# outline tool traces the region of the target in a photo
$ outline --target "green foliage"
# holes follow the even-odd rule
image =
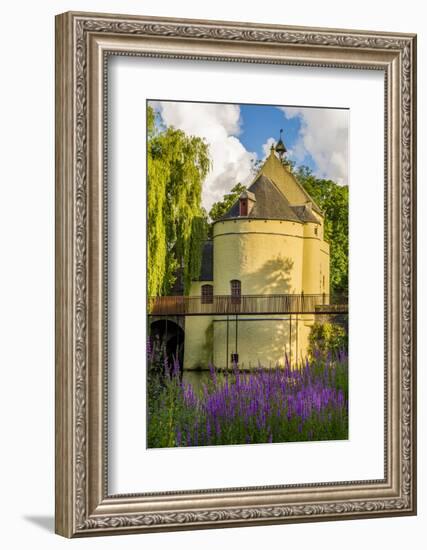
[[[209,213],[209,216],[212,221],[215,221],[219,219],[224,216],[237,200],[242,192],[246,190],[246,187],[240,183],[238,183],[231,189],[230,193],[224,195],[223,200],[216,202],[213,204]]]
[[[264,162],[264,160],[260,159],[251,159],[251,171],[254,177],[255,176],[258,174],[258,173]]]
[[[316,323],[312,326],[309,338],[309,352],[312,357],[316,357],[324,359],[329,355],[333,357],[337,356],[338,352],[348,349],[348,336],[346,330],[340,325],[326,322],[324,323]]]
[[[153,137],[156,131],[156,115],[154,109],[148,106],[147,111],[147,134],[149,139]]]
[[[165,346],[158,337],[149,341],[147,352],[147,406],[149,414],[153,411],[164,389],[165,381],[164,365],[167,360],[166,350]]]
[[[208,144],[200,138],[187,135],[183,132],[172,127],[156,126],[156,115],[152,107],[147,107],[147,159],[148,181],[147,206],[148,221],[147,230],[148,292],[150,296],[164,295],[169,292],[175,280],[175,274],[178,267],[183,266],[186,293],[192,279],[198,276],[201,260],[201,246],[207,234],[207,215],[201,205],[203,183],[211,167]]]
[[[186,421],[189,414],[183,405],[181,397],[182,390],[179,377],[171,377],[167,376],[164,379],[160,396],[157,400],[149,398],[148,418],[149,428],[147,435],[148,448],[163,447],[170,447],[175,446],[176,435],[175,432],[175,417],[181,417]]]
[[[189,244],[183,255],[184,259],[184,265],[188,267],[184,272],[184,284],[185,292],[188,293],[192,280],[198,279],[201,269],[202,253],[203,245],[207,238],[209,226],[207,219],[207,215],[203,209],[203,215],[193,217],[192,222]]]
[[[341,186],[330,180],[316,178],[308,167],[302,166],[297,169],[294,173],[299,181],[325,214],[325,221],[324,234],[325,238],[330,244],[330,282],[332,294],[348,294],[348,253],[349,249],[348,230],[349,202],[349,190],[348,186]]]

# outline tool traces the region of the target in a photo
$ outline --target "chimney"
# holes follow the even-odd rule
[[[239,216],[244,217],[249,216],[256,202],[255,194],[246,190],[239,196]]]

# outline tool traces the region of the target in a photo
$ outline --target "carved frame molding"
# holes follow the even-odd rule
[[[56,532],[67,537],[138,532],[416,514],[415,337],[416,277],[415,190],[416,162],[416,35],[261,25],[245,23],[185,20],[69,12],[56,17],[56,412]],[[108,495],[107,483],[106,322],[106,242],[105,223],[107,57],[111,55],[132,55],[253,63],[280,63],[307,66],[381,69],[385,74],[386,272],[386,354],[385,377],[386,408],[385,439],[385,479],[275,487],[255,487],[133,495]]]

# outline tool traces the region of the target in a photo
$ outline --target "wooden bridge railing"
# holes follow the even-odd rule
[[[346,296],[338,297],[334,296],[332,305],[330,294],[272,294],[268,295],[243,295],[238,297],[227,295],[216,295],[208,298],[200,296],[173,296],[151,297],[148,301],[148,313],[153,316],[182,315],[224,315],[247,314],[273,314],[296,313],[346,313],[348,309]]]

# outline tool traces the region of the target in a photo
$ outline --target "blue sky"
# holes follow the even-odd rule
[[[342,109],[333,109],[302,107],[233,104],[180,102],[155,100],[149,102],[161,116],[165,124],[178,128],[190,135],[194,135],[205,139],[209,146],[212,163],[212,169],[205,182],[203,192],[203,204],[207,210],[237,183],[250,184],[254,176],[253,163],[264,159],[269,152],[272,143],[276,143],[280,135],[280,129],[283,129],[283,139],[288,150],[287,157],[298,165],[305,164],[319,177],[332,179],[339,184],[348,184],[348,162],[347,155],[349,111]]]
[[[301,117],[287,118],[282,111],[275,106],[247,105],[240,105],[241,127],[240,140],[248,151],[253,151],[257,153],[258,158],[263,158],[264,155],[263,146],[271,136],[278,140],[280,135],[280,129],[283,129],[282,138],[288,151],[292,151],[295,147],[298,141],[301,128]],[[308,166],[314,171],[317,167],[315,162],[307,150],[303,163]]]

